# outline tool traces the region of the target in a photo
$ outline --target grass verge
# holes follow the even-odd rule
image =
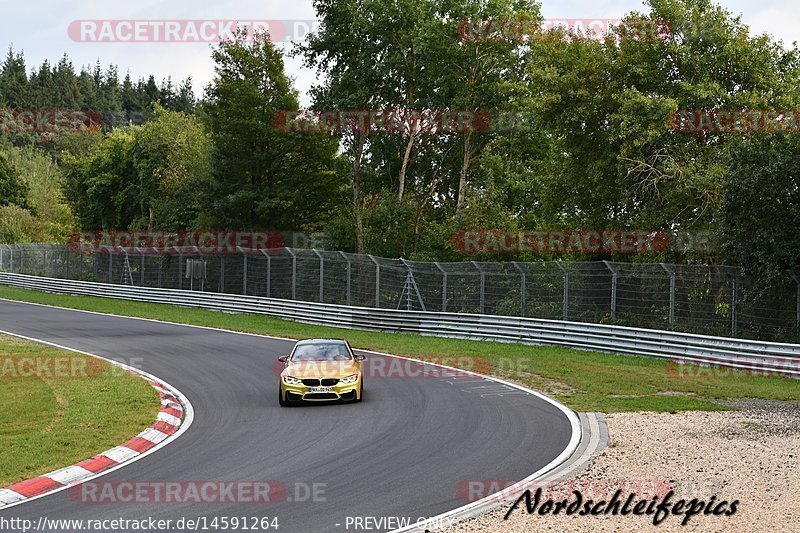
[[[452,366],[479,361],[477,370],[514,381],[551,395],[578,411],[615,412],[638,411],[673,412],[692,410],[726,410],[730,408],[714,401],[723,399],[754,398],[777,400],[800,400],[800,384],[797,380],[774,376],[755,376],[739,373],[677,372],[673,364],[657,358],[617,355],[555,347],[538,347],[519,344],[437,338],[408,334],[381,333],[303,324],[262,315],[225,313],[201,309],[82,296],[62,295],[0,286],[0,298],[17,300],[136,317],[155,319],[291,338],[324,337],[346,337],[355,348],[380,351],[428,360],[445,360]]]
[[[158,395],[152,387],[143,380],[105,361],[0,334],[0,488],[82,461],[123,443],[154,422],[160,407]]]

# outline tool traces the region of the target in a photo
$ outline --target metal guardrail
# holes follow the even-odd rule
[[[145,287],[183,289],[364,307],[520,317],[591,323],[609,323],[622,326],[789,343],[800,343],[800,276],[791,272],[781,273],[766,284],[749,275],[744,269],[722,265],[635,263],[601,261],[585,262],[539,261],[520,262],[423,262],[323,250],[294,248],[248,249],[240,247],[215,254],[193,246],[152,248],[84,245],[40,244],[0,245],[0,270],[21,274]]]
[[[0,272],[0,284],[55,293],[95,296],[202,308],[232,312],[264,314],[310,324],[388,332],[413,333],[428,336],[521,343],[535,345],[554,345],[581,349],[650,356],[770,374],[777,373],[800,378],[800,345],[738,339],[610,325],[516,317],[370,308],[227,294],[171,289],[147,288],[50,278]]]

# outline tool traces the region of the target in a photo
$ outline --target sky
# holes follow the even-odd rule
[[[15,50],[24,52],[29,69],[45,60],[56,63],[66,51],[78,71],[81,65],[93,65],[99,60],[104,67],[110,64],[118,65],[122,77],[128,71],[134,79],[153,73],[157,80],[171,76],[175,82],[191,76],[196,95],[200,96],[214,74],[210,53],[211,44],[205,42],[153,42],[152,36],[163,28],[150,24],[138,31],[149,31],[142,42],[111,42],[104,40],[103,29],[112,27],[108,21],[113,21],[114,38],[128,38],[134,30],[118,21],[177,21],[182,20],[205,21],[280,21],[287,32],[287,38],[279,45],[287,50],[292,47],[289,37],[302,35],[313,23],[315,15],[311,0],[139,0],[135,1],[101,0],[0,0],[0,31],[3,46],[13,45]],[[800,40],[800,3],[795,0],[720,0],[720,4],[743,20],[755,34],[768,33],[788,43]],[[542,0],[542,15],[548,19],[617,19],[631,11],[648,11],[640,0]],[[286,58],[287,69],[301,95],[301,105],[308,105],[307,89],[318,80],[316,73],[303,67],[301,58]],[[179,31],[183,33],[195,28],[207,36],[214,34],[211,25],[194,24],[181,26]]]

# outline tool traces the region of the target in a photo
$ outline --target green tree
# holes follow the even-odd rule
[[[58,63],[53,71],[52,76],[54,95],[54,107],[73,110],[84,108],[84,96],[81,92],[78,84],[78,80],[73,67],[72,63],[65,54]]]
[[[77,216],[82,229],[93,229],[116,230],[128,229],[141,215],[141,205],[139,181],[136,171],[133,151],[135,140],[133,128],[111,131],[83,157],[67,153],[63,157],[66,198]]]
[[[800,270],[800,139],[791,135],[764,135],[739,139],[730,145],[728,152],[729,171],[723,187],[720,213],[720,222],[725,250],[733,262],[747,268],[755,278],[767,282],[791,269]]]
[[[384,75],[377,66],[382,53],[381,44],[375,37],[376,33],[392,31],[384,26],[373,25],[371,17],[365,16],[366,13],[380,13],[381,0],[359,0],[352,2],[341,2],[330,0],[315,0],[314,5],[320,25],[319,31],[308,36],[307,41],[297,48],[297,53],[302,54],[306,65],[316,69],[325,77],[325,83],[310,89],[314,105],[319,110],[362,110],[379,109],[380,99],[375,89],[382,86]],[[362,192],[367,143],[367,133],[360,128],[355,128],[340,133],[340,139],[349,160],[352,215],[354,223],[354,250],[359,253],[364,253],[364,230],[363,211],[364,196]]]
[[[19,175],[18,171],[8,160],[4,154],[0,153],[0,206],[15,205],[26,210],[28,206],[27,195],[29,191],[29,186]]]
[[[76,230],[76,221],[71,209],[66,203],[63,192],[63,178],[61,172],[53,158],[42,150],[31,147],[12,148],[5,151],[5,155],[10,163],[17,169],[20,179],[24,180],[28,188],[27,197],[28,211],[35,214],[33,228],[29,233],[40,242],[64,242],[68,235]]]
[[[337,143],[333,137],[279,131],[272,122],[278,113],[298,109],[297,94],[285,72],[282,54],[264,34],[249,42],[243,33],[234,41],[221,42],[213,51],[216,76],[206,91],[207,101],[203,109],[215,146],[215,187],[209,199],[209,224],[235,229],[302,229],[316,226],[327,217],[338,185],[336,153]]]
[[[458,32],[465,19],[522,16],[538,19],[538,9],[532,2],[516,1],[483,2],[479,1],[458,2],[447,0],[360,0],[345,3],[320,0],[313,3],[322,26],[295,51],[304,57],[306,64],[324,75],[325,83],[312,88],[314,107],[321,110],[394,110],[417,111],[466,110],[481,111],[509,103],[510,88],[521,81],[516,65],[520,62],[522,43],[507,41],[466,42]],[[397,131],[369,134],[357,128],[339,134],[351,166],[352,216],[355,228],[355,250],[364,252],[364,209],[378,205],[383,216],[392,212],[405,219],[406,209],[394,209],[382,198],[393,188],[399,202],[407,199],[416,206],[415,231],[419,230],[424,212],[452,197],[454,208],[463,208],[469,174],[490,135],[462,132],[444,133],[411,118]],[[397,227],[406,224],[397,219]]]
[[[15,205],[9,205],[5,206],[0,206],[0,243],[14,244],[19,243],[42,242],[46,240],[38,233],[39,227],[36,221],[29,211]]]
[[[171,230],[180,229],[198,229],[197,225],[204,199],[204,191],[212,189],[212,156],[213,148],[209,133],[194,117],[179,112],[169,111],[156,104],[153,118],[140,128],[134,129],[134,164],[139,182],[139,218],[133,224],[143,228]]]
[[[0,68],[0,107],[17,108],[25,108],[31,105],[30,100],[31,96],[24,57],[22,53],[14,53],[13,49],[9,47],[7,55]]]
[[[98,229],[157,229],[176,230],[197,228],[204,191],[210,188],[212,146],[208,133],[192,116],[166,110],[156,105],[153,119],[146,124],[113,131],[82,155],[67,153],[64,158],[67,196],[77,215],[83,228]]]
[[[548,133],[553,145],[541,176],[540,195],[528,203],[546,223],[580,228],[704,229],[713,226],[726,169],[720,155],[730,137],[718,135],[696,135],[670,131],[667,127],[669,114],[681,109],[791,108],[796,99],[797,51],[785,50],[765,36],[751,36],[747,27],[725,10],[707,0],[650,0],[649,14],[630,13],[624,20],[629,29],[643,28],[646,22],[671,29],[659,36],[623,34],[603,40],[572,38],[535,39],[527,68],[531,88],[527,102],[539,128]]]

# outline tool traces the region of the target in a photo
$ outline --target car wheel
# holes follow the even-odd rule
[[[283,393],[279,385],[279,405],[283,407],[286,407],[288,404],[289,403],[285,401],[283,397]]]

